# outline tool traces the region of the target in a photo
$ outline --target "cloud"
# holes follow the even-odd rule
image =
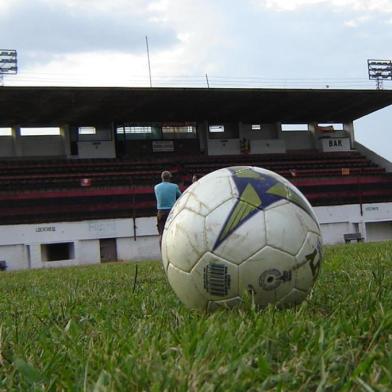
[[[157,12],[153,9],[149,9],[145,2],[138,0],[130,2],[124,1],[78,1],[16,0],[13,7],[0,8],[0,37],[7,37],[6,41],[8,47],[17,49],[31,60],[44,57],[50,60],[55,56],[73,53],[92,52],[108,52],[139,53],[145,50],[145,34],[154,39],[154,46],[156,49],[173,47],[178,41],[175,31],[161,20],[153,19]]]
[[[330,4],[354,4],[354,1],[294,0],[279,3],[303,7],[289,12],[279,12],[259,4],[278,4],[280,0],[250,0],[239,3],[235,0],[153,0],[36,0],[33,6],[25,0],[14,0],[18,6],[9,7],[0,17],[9,20],[11,12],[14,16],[32,17],[22,28],[29,34],[13,30],[24,47],[19,52],[20,66],[19,83],[66,84],[67,75],[73,75],[70,84],[119,85],[148,85],[148,73],[145,42],[145,34],[149,37],[150,54],[153,82],[168,85],[205,85],[206,72],[213,87],[217,76],[223,86],[226,82],[224,77],[238,77],[258,76],[247,81],[248,86],[254,81],[259,83],[254,85],[269,87],[283,84],[284,79],[288,80],[287,86],[306,87],[307,79],[315,78],[324,84],[335,85],[326,76],[361,78],[367,81],[366,58],[389,58],[389,49],[385,43],[392,39],[392,34],[382,21],[383,15],[362,15],[345,8],[333,9]],[[35,33],[38,19],[52,17]],[[41,31],[49,24],[56,31],[51,34]],[[234,85],[241,86],[241,80],[237,80]]]
[[[221,9],[203,0],[199,3],[189,0],[164,0],[154,1],[132,0],[101,1],[75,0],[37,0],[33,5],[25,0],[16,0],[15,7],[10,7],[4,12],[0,13],[0,36],[7,31],[7,46],[18,49],[20,70],[16,84],[30,83],[59,85],[66,84],[66,78],[70,84],[135,85],[148,81],[145,36],[148,34],[153,77],[160,74],[170,82],[169,76],[180,77],[184,75],[198,74],[204,79],[204,73],[216,70],[215,60],[220,58],[219,51],[230,45],[230,38],[224,35],[224,15]],[[26,20],[26,23],[13,25],[13,20]]]
[[[254,0],[254,3],[275,11],[292,11],[312,6],[325,5],[332,9],[337,10],[344,9],[361,12],[371,12],[392,13],[392,0]]]
[[[365,16],[362,16],[348,20],[344,22],[345,26],[352,28],[356,28],[363,24],[363,23],[368,22],[371,18],[371,17],[367,15],[363,15]]]

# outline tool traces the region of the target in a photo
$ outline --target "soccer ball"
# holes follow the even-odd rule
[[[322,256],[320,227],[310,204],[298,189],[278,174],[258,167],[240,166],[220,169],[205,176],[190,186],[177,201],[168,217],[162,239],[162,261],[169,283],[181,301],[189,308],[212,310],[221,306],[231,307],[241,303],[245,295],[250,295],[256,305],[262,307],[273,304],[283,307],[301,303],[310,291],[319,273]]]

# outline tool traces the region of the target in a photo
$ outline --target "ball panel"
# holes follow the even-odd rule
[[[297,265],[296,274],[296,287],[304,291],[309,291],[312,287],[318,275],[320,269],[322,257],[321,248],[321,237],[313,232],[308,232],[302,247],[296,256]]]
[[[189,193],[185,191],[176,202],[172,208],[170,212],[165,225],[165,229],[167,229],[178,214],[184,209],[188,199],[190,195]]]
[[[290,307],[294,305],[298,305],[302,303],[306,297],[306,293],[302,291],[295,288],[293,288],[285,297],[281,298],[278,302],[278,307]]]
[[[279,249],[281,249],[293,255],[297,254],[303,243],[307,233],[311,231],[318,233],[318,227],[315,221],[302,209],[296,205],[289,203],[276,208],[272,208],[265,212],[265,219],[267,238],[267,244]]]
[[[316,217],[313,209],[311,205],[307,199],[299,189],[293,184],[285,178],[278,174],[274,172],[270,171],[266,169],[255,167],[251,168],[261,174],[272,177],[277,181],[284,186],[284,187],[279,190],[284,193],[286,199],[299,206],[304,210],[312,217],[315,222],[318,222]]]
[[[270,170],[258,167],[252,167],[252,169],[259,173],[263,175],[269,176],[275,178],[278,182],[282,183],[288,187],[293,187],[296,189],[294,185],[288,180],[284,177],[275,172],[274,172]],[[300,192],[299,189],[298,192]]]
[[[211,301],[227,299],[238,296],[238,267],[235,265],[217,256],[210,252],[208,252],[203,255],[190,272],[194,283],[200,292],[201,292]]]
[[[226,201],[230,199],[235,195],[230,181],[229,171],[226,176],[208,176],[199,183],[194,183],[195,187],[189,190],[190,194],[185,207],[204,216]]]
[[[166,273],[168,267],[169,261],[167,251],[167,242],[165,236],[162,237],[161,250],[161,256],[163,267]]]
[[[256,304],[260,306],[265,306],[269,303],[277,303],[281,298],[285,296],[294,288],[295,282],[293,274],[293,270],[296,265],[296,260],[293,256],[274,248],[267,246],[242,263],[239,267],[239,289],[240,293],[247,291],[252,293]]]
[[[284,199],[280,200],[270,205],[265,208],[264,207],[264,211],[266,211],[270,210],[274,208],[277,208],[284,205],[289,204],[290,202]]]
[[[203,217],[187,209],[183,209],[176,217],[163,234],[163,242],[165,243],[168,260],[176,267],[188,273],[206,250],[205,230]]]
[[[224,259],[236,264],[239,264],[256,252],[266,244],[266,234],[264,220],[264,212],[246,203],[238,203],[238,199],[231,199],[220,206],[213,211],[206,217],[205,224],[207,236],[206,238],[208,249],[212,249],[215,254]]]
[[[183,271],[177,268],[170,263],[168,264],[167,274],[169,283],[176,294],[181,301],[189,308],[206,309],[208,303],[207,299],[205,295],[199,291],[195,283],[191,274]]]
[[[315,281],[315,278],[312,273],[309,263],[305,263],[300,266],[297,266],[294,272],[295,282],[295,287],[299,290],[305,293],[309,293],[313,286]]]

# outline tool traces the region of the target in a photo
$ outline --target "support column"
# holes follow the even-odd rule
[[[360,231],[364,240],[364,242],[367,242],[367,233],[366,222],[364,222],[363,220],[359,222]]]
[[[62,137],[63,149],[65,157],[68,158],[71,156],[70,141],[70,135],[69,128],[68,124],[67,124],[60,127],[60,133]]]
[[[18,157],[22,157],[23,155],[23,150],[22,137],[20,133],[20,127],[18,126],[16,126],[12,128],[13,146],[14,151],[14,155]]]
[[[316,124],[314,123],[309,123],[308,126],[309,131],[312,135],[312,140],[314,148],[318,150],[320,149],[320,144],[318,139],[318,135],[316,129]]]
[[[355,142],[354,126],[352,120],[351,122],[345,123],[343,123],[343,128],[348,134],[350,138],[350,143],[351,149],[354,149],[354,140]]]
[[[29,245],[30,249],[30,268],[42,268],[43,264],[42,265],[41,245],[39,244],[31,244]]]
[[[208,155],[208,121],[204,121],[198,124],[198,133],[200,152],[201,152],[207,155]]]

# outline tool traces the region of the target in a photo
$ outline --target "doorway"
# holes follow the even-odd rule
[[[100,258],[101,262],[106,262],[117,261],[117,256],[116,241],[115,237],[110,239],[100,239]]]

